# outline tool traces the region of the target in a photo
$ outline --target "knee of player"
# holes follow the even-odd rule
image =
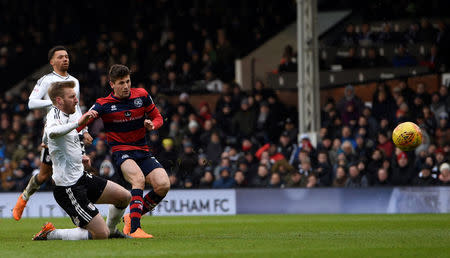
[[[136,188],[143,189],[145,188],[145,178],[144,176],[140,177],[142,176],[138,176],[134,178],[132,178],[134,179],[130,182],[132,186],[132,188]]]
[[[104,229],[97,231],[99,232],[92,232],[93,239],[107,239],[109,236],[110,232],[108,228],[107,227],[103,228]]]
[[[130,192],[128,190],[127,192],[126,190],[124,199],[126,204],[127,205],[130,203],[132,196]]]
[[[168,181],[164,181],[159,184],[155,187],[155,192],[162,196],[165,196],[170,189],[170,181],[166,180]]]
[[[125,190],[121,195],[120,202],[121,203],[117,206],[115,207],[122,208],[126,208],[130,202],[132,196],[130,192]]]

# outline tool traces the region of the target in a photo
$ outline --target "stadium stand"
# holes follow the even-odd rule
[[[88,21],[80,23],[78,2],[61,13],[51,14],[42,3],[36,4],[20,19],[12,19],[14,12],[1,14],[0,70],[2,77],[8,73],[8,86],[26,77],[45,63],[47,49],[56,44],[69,44],[71,55],[71,73],[80,79],[82,107],[85,111],[97,98],[108,93],[107,69],[111,64],[120,63],[131,67],[134,87],[145,87],[157,104],[166,122],[159,132],[147,135],[153,152],[169,173],[172,188],[293,187],[358,187],[396,185],[448,185],[450,180],[440,175],[440,168],[449,162],[450,144],[450,97],[447,86],[432,87],[423,82],[414,82],[405,78],[422,74],[434,74],[448,70],[448,59],[441,46],[447,39],[446,19],[430,19],[435,29],[407,18],[405,14],[394,22],[379,21],[379,16],[366,15],[375,18],[370,22],[334,28],[333,35],[341,35],[329,41],[325,38],[321,50],[321,87],[342,86],[342,98],[328,99],[322,103],[320,141],[315,147],[305,134],[297,140],[296,107],[281,100],[279,91],[295,84],[296,76],[288,73],[295,69],[295,51],[288,47],[278,74],[270,74],[267,81],[256,81],[250,92],[244,92],[234,81],[234,59],[257,47],[295,19],[294,2],[282,6],[276,1],[259,1],[264,8],[252,10],[252,1],[241,1],[242,13],[221,3],[210,3],[222,8],[212,8],[203,2],[196,7],[190,7],[183,1],[155,1],[150,4],[139,1],[130,1],[128,20],[113,19],[101,9],[108,1],[86,1]],[[0,191],[21,191],[30,177],[39,167],[38,155],[43,123],[43,111],[30,112],[27,108],[29,89],[35,85],[36,76],[29,76],[23,83],[25,87],[17,95],[9,94],[0,97]],[[86,150],[100,176],[121,180],[112,163],[101,122],[89,127],[95,143]],[[389,139],[395,123],[414,120],[424,131],[424,144],[414,152],[405,153],[395,149]],[[347,83],[375,83],[373,94],[358,97],[358,88]],[[22,1],[2,1],[0,10],[18,10]],[[416,63],[397,58],[406,46]],[[194,101],[194,94],[202,93],[202,101]],[[393,21],[395,17],[390,11],[384,14]],[[47,5],[57,5],[57,1],[47,1]],[[372,12],[385,4],[366,10]],[[52,188],[50,181],[42,189]],[[67,12],[77,14],[67,19]],[[340,34],[341,27],[348,32]],[[388,78],[396,82],[384,82]],[[280,75],[285,76],[280,84]]]

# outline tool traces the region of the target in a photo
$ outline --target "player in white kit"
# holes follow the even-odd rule
[[[51,84],[52,83],[58,81],[73,81],[75,85],[74,90],[78,100],[80,96],[80,89],[78,80],[74,77],[68,74],[69,62],[69,57],[67,49],[63,46],[56,46],[49,50],[48,56],[49,62],[53,68],[52,72],[41,77],[38,81],[29,97],[28,109],[36,109],[45,108],[47,112],[50,110],[52,103],[48,95],[48,90]],[[52,163],[48,152],[48,148],[45,146],[42,150],[40,172],[36,175],[32,176],[27,186],[19,197],[13,211],[13,216],[15,220],[20,220],[24,209],[31,195],[38,190],[40,186],[50,178],[52,174]],[[87,128],[81,132],[81,134],[85,144],[92,144],[92,138],[87,131]],[[81,117],[82,113],[79,105],[77,105],[75,114],[72,116]],[[46,145],[45,133],[44,132],[43,145]],[[89,158],[86,156],[85,161]]]
[[[53,82],[66,81],[72,81],[75,85],[73,89],[75,92],[77,99],[79,99],[80,93],[80,88],[78,80],[74,77],[68,74],[68,70],[70,62],[69,58],[68,51],[64,46],[56,46],[48,51],[48,60],[53,69],[52,72],[40,78],[34,88],[30,95],[28,105],[30,109],[34,109],[45,108],[47,112],[51,109],[52,103],[48,94],[48,89]],[[31,195],[38,190],[40,186],[52,176],[52,163],[47,146],[43,148],[41,155],[41,164],[39,173],[31,178],[27,186],[23,192],[19,197],[13,210],[13,216],[15,220],[20,220],[24,209]],[[109,208],[108,221],[108,226],[112,234],[111,237],[120,237],[123,236],[116,231],[116,225],[110,219],[110,215],[114,216],[117,213],[123,213],[121,209],[117,209],[113,204]],[[87,129],[83,129],[81,132],[82,137],[85,144],[91,144],[93,139],[92,138],[87,131]],[[81,117],[82,113],[77,102],[75,113],[70,115],[77,119]],[[83,162],[89,163],[89,158],[83,154]],[[45,132],[44,131],[43,144],[46,145],[47,141]]]
[[[93,111],[89,111],[80,118],[72,115],[76,112],[76,106],[78,102],[74,88],[76,84],[72,81],[52,82],[48,93],[53,105],[47,116],[45,130],[48,140],[48,148],[53,164],[53,173],[52,177],[56,185],[53,192],[55,199],[71,218],[77,228],[69,229],[57,229],[50,223],[46,223],[41,231],[34,236],[33,240],[73,240],[96,239],[105,239],[109,237],[111,231],[93,203],[109,203],[124,211],[131,199],[131,194],[123,187],[113,182],[85,172],[82,160],[82,149],[76,128],[85,125],[90,118],[95,118],[97,114]],[[108,218],[118,223],[123,214],[117,213]]]

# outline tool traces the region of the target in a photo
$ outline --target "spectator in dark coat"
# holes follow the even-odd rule
[[[376,48],[369,48],[368,52],[367,57],[362,59],[361,62],[361,66],[367,68],[371,68],[386,67],[390,65],[388,61],[383,57],[378,55],[375,49]]]
[[[206,170],[206,168],[210,166],[211,164],[212,163],[208,161],[206,156],[204,153],[200,153],[198,156],[198,161],[197,165],[193,171],[191,175],[192,176],[186,177],[189,178],[191,183],[196,187],[199,183],[201,178],[204,174]]]
[[[335,59],[334,63],[339,64],[343,67],[344,71],[346,69],[352,69],[356,68],[360,66],[360,59],[356,54],[356,49],[353,47],[351,47],[345,56],[337,56],[336,61]]]
[[[194,147],[194,150],[197,151],[201,148],[201,142],[200,138],[201,134],[201,130],[200,126],[197,121],[193,120],[190,120],[188,124],[188,130],[186,133],[187,137],[188,136],[192,143]]]
[[[267,101],[262,101],[260,104],[259,111],[256,116],[255,125],[255,131],[256,137],[262,141],[266,142],[270,140],[273,140],[273,136],[271,136],[276,134],[276,123],[277,119],[271,109]]]
[[[381,186],[391,186],[389,179],[388,171],[384,168],[383,167],[379,169],[377,174],[377,178],[374,184],[374,186],[380,187]]]
[[[271,175],[268,187],[273,188],[280,188],[283,184],[282,185],[282,180],[280,174],[276,173],[275,173],[271,174]]]
[[[206,155],[208,160],[211,161],[213,166],[215,166],[220,162],[220,158],[223,151],[223,149],[218,132],[212,132],[210,139],[210,142],[207,144],[205,152]]]
[[[436,175],[432,175],[431,172],[432,167],[431,167],[426,164],[422,167],[422,168],[419,174],[414,178],[413,185],[418,186],[433,186],[438,184],[438,180],[434,177]]]
[[[287,72],[296,72],[297,70],[297,64],[295,60],[294,52],[292,46],[288,45],[287,45],[284,50],[284,52],[282,58],[282,59],[278,68],[278,72],[280,73]]]
[[[307,181],[307,176],[305,175],[300,174],[300,173],[296,171],[291,173],[290,172],[288,179],[286,183],[286,187],[292,188],[297,187],[306,187]]]
[[[296,149],[296,145],[294,144],[290,141],[289,133],[285,131],[286,132],[283,132],[279,138],[279,142],[277,146],[277,152],[281,153],[287,160],[289,160],[293,154],[294,150]]]
[[[224,105],[221,110],[217,114],[216,112],[215,118],[217,126],[217,127],[221,129],[223,133],[227,136],[233,135],[233,115],[232,111],[231,106],[230,104],[224,104]]]
[[[211,135],[214,130],[216,130],[217,129],[213,127],[213,123],[212,120],[206,120],[205,122],[204,120],[203,128],[202,132],[200,136],[201,148],[205,149],[208,144],[210,141]]]
[[[231,173],[230,168],[226,167],[225,167],[221,169],[220,173],[220,177],[215,181],[214,182],[212,187],[218,189],[228,188],[232,188],[235,184],[235,182],[234,178],[231,177]]]
[[[391,99],[386,91],[378,91],[375,95],[374,93],[373,102],[372,113],[375,118],[379,121],[383,118],[388,118],[389,121],[394,121],[394,116],[396,108],[396,105],[392,98]]]
[[[390,180],[391,181],[393,185],[401,186],[402,185],[409,185],[411,182],[414,176],[414,172],[413,165],[409,162],[409,158],[405,152],[400,152],[396,157],[396,162],[393,162],[392,172]]]
[[[264,165],[259,165],[256,177],[254,177],[251,181],[251,186],[256,187],[266,187],[269,185],[270,177],[268,168]]]
[[[172,139],[170,138],[164,138],[162,142],[163,150],[161,151],[160,156],[158,160],[165,169],[167,171],[170,173],[174,172],[176,168],[177,164],[178,153],[175,151],[174,147],[174,143]]]
[[[336,177],[333,182],[333,187],[345,187],[347,180],[347,175],[345,167],[341,166],[338,166],[336,170]]]
[[[244,172],[240,170],[237,170],[234,175],[234,179],[235,183],[234,187],[239,188],[248,187],[248,182]]]
[[[317,176],[319,186],[331,186],[332,182],[332,168],[328,160],[328,155],[326,151],[320,151],[318,154],[318,165],[315,171]]]
[[[346,182],[345,187],[350,188],[363,188],[368,186],[368,181],[365,175],[360,175],[360,172],[357,166],[355,165],[351,165],[349,168],[349,177]]]
[[[185,142],[183,145],[183,152],[180,157],[179,165],[179,169],[177,175],[177,176],[180,180],[184,180],[186,178],[191,176],[197,164],[198,160],[197,155],[193,150],[193,146],[191,142]]]
[[[355,31],[354,25],[353,24],[349,24],[346,26],[345,33],[344,31],[340,37],[339,37],[337,42],[334,43],[336,43],[340,46],[347,47],[354,46],[358,44],[358,36]]]
[[[202,178],[200,179],[199,188],[204,188],[209,189],[207,188],[212,188],[212,186],[214,182],[214,176],[212,172],[212,171],[211,167],[210,169],[206,169],[206,170]]]
[[[344,97],[338,102],[337,106],[336,106],[340,114],[344,113],[348,103],[353,103],[355,113],[359,114],[361,113],[364,106],[363,102],[360,98],[355,95],[354,87],[351,85],[349,85],[345,87],[344,93]]]
[[[256,115],[251,108],[250,110],[249,107],[249,103],[247,98],[245,98],[241,101],[240,110],[233,116],[232,121],[232,125],[235,135],[238,135],[242,137],[247,137],[251,136],[254,132],[254,130]]]

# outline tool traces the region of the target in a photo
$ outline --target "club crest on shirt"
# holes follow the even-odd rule
[[[134,105],[139,108],[140,107],[144,104],[143,103],[142,99],[138,98],[137,97],[134,101]]]
[[[124,113],[125,117],[131,117],[131,113],[132,115],[131,111],[125,111]]]

